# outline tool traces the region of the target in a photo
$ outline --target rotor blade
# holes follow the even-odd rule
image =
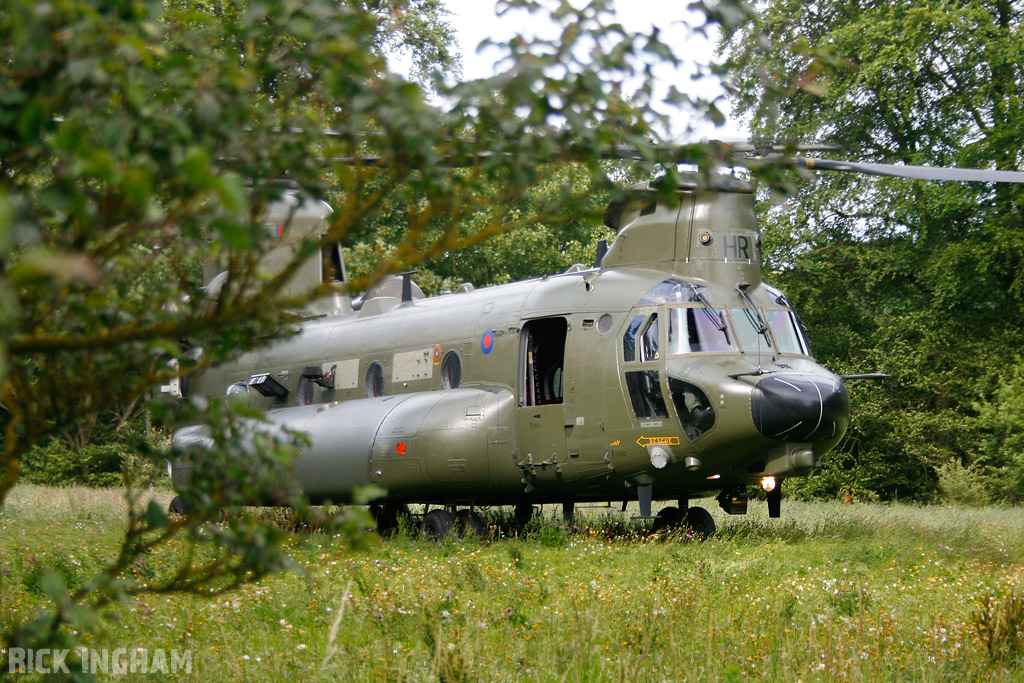
[[[474,166],[483,161],[493,158],[511,157],[512,153],[504,152],[481,151],[472,153],[454,154],[448,159],[442,159],[438,162],[449,168],[458,168]],[[381,167],[395,164],[394,160],[378,156],[362,156],[360,157],[336,157],[322,159],[327,163],[372,167]],[[618,145],[595,151],[600,158],[610,160],[644,161],[644,157],[638,149]],[[677,158],[682,156],[687,148],[668,147],[651,147],[663,163],[680,163]],[[559,161],[572,161],[586,158],[588,153],[570,147],[563,151]]]
[[[1024,183],[1024,172],[1013,171],[970,169],[888,164],[865,163],[793,157],[788,160],[793,164],[811,169],[835,171],[848,171],[871,175],[931,180],[944,180],[968,182],[999,182]]]

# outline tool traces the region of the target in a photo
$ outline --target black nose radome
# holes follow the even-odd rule
[[[833,377],[789,375],[769,377],[761,380],[754,387],[751,398],[752,416],[756,427],[761,434],[770,438],[788,441],[823,441],[843,436],[849,422],[849,399],[846,389],[838,379]]]

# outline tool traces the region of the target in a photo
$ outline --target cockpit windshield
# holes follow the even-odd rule
[[[694,352],[726,352],[739,350],[734,332],[724,309],[704,307],[674,307],[669,309],[669,355],[676,355]]]
[[[668,327],[668,356],[702,352],[759,352],[808,355],[809,350],[792,309],[780,292],[766,287],[767,292],[775,296],[777,307],[764,309],[747,296],[745,284],[737,288],[747,305],[739,307],[716,306],[711,299],[711,292],[706,286],[672,278],[660,282],[645,293],[637,306],[652,306],[667,305],[661,320],[661,328]],[[658,313],[651,312],[635,316],[623,337],[623,359],[627,362],[638,360],[648,362],[657,359]]]
[[[771,350],[772,344],[766,328],[762,324],[755,310],[747,308],[730,308],[742,349],[747,352],[755,352],[759,350]]]
[[[778,309],[762,311],[771,332],[764,330],[759,318],[752,310],[740,308],[725,308],[701,306],[669,307],[668,312],[669,327],[668,331],[669,355],[703,352],[738,352],[755,353],[759,350],[774,353],[807,355],[808,350],[791,311]]]

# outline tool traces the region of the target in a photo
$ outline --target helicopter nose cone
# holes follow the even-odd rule
[[[760,380],[754,387],[751,398],[752,415],[756,427],[761,434],[767,437],[780,440],[817,442],[841,437],[849,424],[849,399],[846,389],[836,377],[773,376]]]

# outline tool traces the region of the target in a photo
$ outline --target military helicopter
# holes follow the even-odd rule
[[[761,280],[761,245],[752,184],[726,175],[711,184],[695,173],[667,192],[655,180],[636,184],[606,210],[605,223],[618,233],[611,245],[598,251],[593,267],[579,264],[562,273],[477,290],[469,282],[442,296],[425,297],[409,273],[392,276],[353,300],[340,291],[318,302],[298,333],[205,371],[163,388],[174,395],[232,396],[264,411],[267,423],[282,430],[304,432],[310,441],[294,464],[294,476],[311,501],[349,502],[357,488],[373,484],[387,492],[373,507],[380,531],[392,529],[411,504],[427,504],[422,528],[437,539],[451,531],[478,532],[483,526],[475,506],[512,505],[520,522],[528,521],[537,504],[561,504],[568,520],[578,502],[639,503],[640,516],[657,529],[685,526],[704,535],[716,530],[711,514],[689,501],[712,496],[728,514],[746,514],[749,487],[760,486],[767,494],[769,517],[780,517],[783,482],[820,468],[822,457],[843,440],[851,412],[844,380],[880,378],[879,374],[839,377],[814,361],[798,314],[784,294]],[[286,239],[265,263],[271,271],[290,257],[289,241],[324,234],[331,207],[289,194],[264,217],[268,228]],[[927,179],[1024,183],[1024,173],[858,163],[791,157],[772,161],[813,168]],[[340,247],[332,245],[302,266],[290,285],[298,291],[347,279]],[[176,448],[201,447],[172,464],[174,486],[186,492],[193,461],[210,438],[202,427],[181,427],[173,436]],[[754,165],[764,152],[740,149]],[[185,500],[177,497],[170,509],[183,513]],[[653,515],[653,501],[672,501]]]

